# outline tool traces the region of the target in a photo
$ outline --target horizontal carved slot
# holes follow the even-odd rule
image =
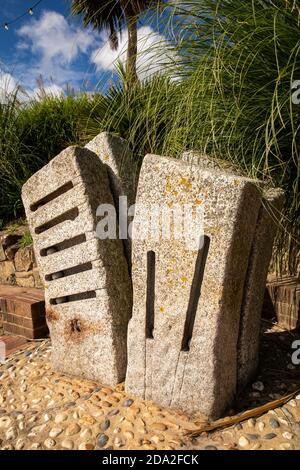
[[[34,203],[35,204],[30,205],[30,209],[33,213],[34,212],[39,208],[45,205],[73,188],[73,184],[71,181],[66,183],[54,191],[43,198]]]
[[[45,276],[45,280],[48,281],[57,280],[55,279],[64,278],[73,275],[81,273],[85,271],[92,270],[93,267],[91,262],[83,264],[71,268],[65,269],[61,271],[47,275]]]
[[[204,236],[203,247],[198,252],[195,268],[194,275],[191,288],[189,301],[188,308],[186,313],[186,317],[181,350],[184,351],[189,351],[190,347],[190,342],[192,338],[196,314],[200,296],[201,292],[201,288],[203,280],[205,268],[207,258],[209,249],[210,241],[209,237]]]
[[[88,291],[86,292],[80,293],[67,296],[68,297],[60,297],[58,298],[50,299],[50,304],[52,305],[61,304],[83,300],[89,299],[96,298],[96,292],[94,291]]]
[[[153,339],[154,321],[155,294],[155,265],[156,259],[154,250],[147,252],[147,287],[146,310],[146,339]]]
[[[58,251],[62,251],[72,247],[83,243],[86,242],[86,236],[85,234],[81,234],[69,239],[59,243],[55,244],[55,246],[45,248],[40,251],[40,255],[44,257],[52,254]]]
[[[74,220],[78,217],[79,213],[78,208],[74,208],[69,210],[46,223],[36,228],[35,231],[36,234],[40,234],[61,223],[70,220],[68,221],[72,221]]]

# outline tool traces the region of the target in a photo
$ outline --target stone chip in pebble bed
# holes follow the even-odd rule
[[[202,416],[193,419],[178,411],[164,409],[151,402],[136,399],[125,394],[123,383],[114,388],[106,387],[88,381],[62,375],[53,371],[50,359],[51,346],[49,340],[42,343],[31,343],[26,350],[18,354],[8,363],[0,366],[1,383],[0,396],[0,449],[23,450],[29,449],[64,450],[124,449],[167,450],[202,449],[206,450],[231,449],[249,450],[270,449],[288,450],[300,449],[300,395],[282,407],[228,428],[194,438],[190,440],[186,431],[195,431],[198,427],[197,421],[204,421]]]

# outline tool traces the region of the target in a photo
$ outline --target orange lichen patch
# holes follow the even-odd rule
[[[167,206],[170,208],[172,208],[174,204],[171,200],[170,202],[167,202]]]
[[[164,313],[165,311],[164,307],[160,307],[160,309],[159,309],[161,313]]]
[[[190,179],[182,177],[179,182],[179,185],[183,186],[186,189],[190,189],[192,187],[192,183],[191,183]]]
[[[184,283],[187,283],[188,280],[186,276],[182,276],[184,277],[181,277],[181,281]]]
[[[103,161],[109,161],[109,157],[110,156],[106,155],[103,157]]]
[[[59,320],[59,314],[55,310],[51,308],[47,308],[46,311],[46,318],[47,322],[51,323]]]
[[[203,200],[198,198],[195,200],[195,204],[198,205],[202,205],[203,204]]]
[[[172,186],[170,181],[170,177],[167,177],[166,180],[165,192],[171,192],[172,190]]]
[[[88,336],[92,334],[99,333],[102,329],[99,323],[94,323],[88,322],[79,318],[75,318],[65,322],[64,330],[64,334],[67,340],[70,340],[74,342],[82,342]]]

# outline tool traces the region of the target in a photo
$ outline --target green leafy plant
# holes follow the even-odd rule
[[[277,222],[281,229],[276,241],[277,267],[281,273],[297,271],[297,261],[299,250],[299,142],[300,108],[292,104],[291,86],[294,80],[300,79],[300,36],[299,1],[278,0],[271,2],[264,0],[240,1],[191,0],[174,2],[172,15],[173,47],[174,61],[166,64],[164,77],[155,77],[128,90],[122,85],[112,87],[106,97],[101,96],[87,117],[80,120],[87,135],[91,137],[103,130],[108,130],[128,139],[139,162],[147,152],[156,153],[179,157],[184,150],[193,149],[209,154],[213,157],[230,161],[244,173],[267,182],[271,186],[278,186],[284,189],[286,198],[283,220]]]
[[[21,239],[19,240],[18,244],[20,248],[24,248],[30,246],[32,246],[33,242],[31,235],[29,231],[28,231],[23,234]]]

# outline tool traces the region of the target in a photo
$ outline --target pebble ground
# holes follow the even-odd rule
[[[189,438],[189,431],[196,431],[203,416],[189,417],[180,412],[164,409],[151,402],[143,401],[127,395],[124,391],[124,385],[120,384],[114,389],[81,379],[65,376],[54,371],[51,364],[51,344],[49,339],[39,343],[34,341],[24,350],[14,355],[4,364],[0,366],[0,449],[5,450],[45,449],[62,450],[141,449],[150,450],[195,449],[216,450],[220,449],[259,450],[300,450],[300,393],[284,405],[259,416],[222,430],[209,433],[202,433],[198,438]],[[284,370],[288,370],[289,377],[274,376],[266,373],[271,370],[268,361],[264,361],[265,371],[262,367],[261,373],[241,397],[238,411],[251,408],[267,402],[281,395],[299,387],[299,371],[287,368],[290,358],[286,352]],[[281,358],[285,355],[281,352]]]

